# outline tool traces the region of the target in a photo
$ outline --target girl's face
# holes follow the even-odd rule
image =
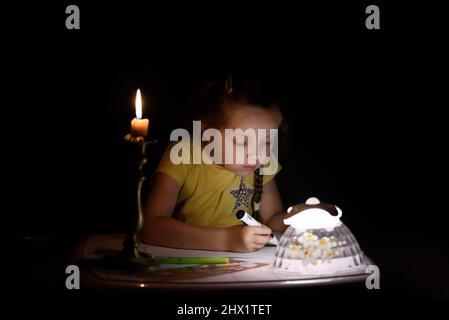
[[[264,155],[268,156],[273,142],[278,137],[269,129],[278,129],[282,120],[282,116],[277,108],[264,108],[243,104],[232,103],[225,106],[224,118],[224,125],[221,129],[223,140],[222,146],[223,166],[236,174],[244,177],[254,171],[261,166],[261,159]],[[233,129],[234,135],[226,134],[225,129]],[[233,163],[226,163],[230,158]],[[266,129],[261,131],[258,129]]]

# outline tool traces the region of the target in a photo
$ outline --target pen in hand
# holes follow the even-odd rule
[[[253,217],[243,210],[240,210],[236,212],[236,217],[248,226],[255,226],[260,227],[264,226],[264,225],[255,219]],[[271,234],[271,240],[268,242],[271,244],[276,245],[279,243],[273,234]]]

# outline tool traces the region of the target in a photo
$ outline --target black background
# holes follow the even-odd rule
[[[172,129],[183,125],[197,103],[204,80],[227,70],[251,70],[273,79],[281,94],[282,107],[290,128],[285,152],[281,154],[282,170],[278,177],[278,183],[285,206],[302,202],[312,195],[343,208],[343,220],[356,236],[366,254],[374,260],[382,272],[381,290],[374,292],[359,287],[287,291],[275,293],[279,301],[292,296],[307,297],[310,293],[338,296],[342,292],[352,297],[373,298],[447,298],[447,271],[449,267],[444,227],[445,197],[441,198],[437,182],[445,180],[437,165],[444,162],[438,154],[444,149],[442,120],[436,112],[445,104],[438,100],[444,86],[444,36],[437,15],[439,7],[381,4],[381,30],[366,30],[365,25],[365,3],[345,4],[341,1],[337,4],[302,4],[218,2],[214,4],[138,3],[98,4],[78,3],[81,13],[81,30],[65,29],[65,5],[26,5],[5,9],[5,68],[8,79],[5,94],[5,123],[9,161],[5,175],[11,178],[13,210],[8,209],[7,219],[14,243],[13,268],[16,272],[13,292],[21,296],[62,297],[92,297],[84,292],[68,293],[64,288],[64,264],[71,247],[86,234],[125,231],[132,210],[134,179],[128,155],[123,148],[123,139],[134,116],[135,89],[141,88],[144,102],[144,116],[150,118],[152,134],[164,145]],[[252,292],[269,302],[271,292]],[[208,295],[212,302],[229,295]],[[178,299],[181,303],[186,296],[180,294]]]

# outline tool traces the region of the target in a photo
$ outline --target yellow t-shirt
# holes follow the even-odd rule
[[[161,172],[168,175],[174,179],[181,188],[179,192],[176,209],[173,217],[184,222],[200,226],[219,227],[229,227],[242,224],[234,215],[241,208],[252,215],[252,200],[254,181],[254,174],[250,174],[246,177],[242,177],[219,165],[202,163],[200,164],[193,164],[191,160],[189,164],[174,164],[170,158],[170,151],[172,144],[165,151],[156,172]],[[268,182],[280,171],[280,164],[275,174],[263,176],[263,185]]]

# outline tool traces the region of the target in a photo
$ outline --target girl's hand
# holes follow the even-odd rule
[[[226,229],[227,233],[226,235],[228,251],[241,252],[251,252],[264,247],[267,242],[269,242],[272,233],[271,229],[265,226],[261,227],[239,226],[235,226]]]

